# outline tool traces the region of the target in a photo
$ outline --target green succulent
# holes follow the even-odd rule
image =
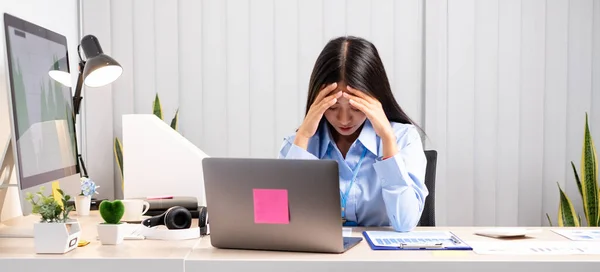
[[[124,204],[120,200],[108,201],[104,200],[106,201],[102,201],[99,207],[99,211],[101,216],[104,220],[106,224],[118,224],[120,223],[125,211]]]
[[[61,203],[57,202],[52,194],[46,196],[44,193],[45,187],[41,186],[38,192],[34,194],[27,192],[26,196],[26,200],[32,205],[32,213],[41,215],[41,223],[65,223],[70,219],[68,215],[75,208],[71,205],[68,205],[68,201],[72,198],[68,195],[65,195],[63,191],[59,189],[57,191],[61,199]]]

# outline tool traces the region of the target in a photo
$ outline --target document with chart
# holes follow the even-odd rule
[[[472,248],[451,232],[447,231],[418,231],[406,232],[384,231],[364,231],[363,234],[370,246],[374,250],[456,250],[471,250]]]
[[[596,242],[600,241],[600,229],[580,229],[576,228],[574,229],[571,228],[567,229],[553,229],[552,231],[569,239],[575,241],[596,241]]]

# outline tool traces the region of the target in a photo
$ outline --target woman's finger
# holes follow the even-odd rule
[[[355,102],[363,105],[367,108],[369,108],[371,107],[369,102],[364,100],[363,98],[359,97],[349,93],[346,92],[342,95],[349,100],[351,100]]]
[[[357,89],[350,87],[352,86],[347,85],[347,88],[348,92],[356,96],[361,97],[361,98],[370,102],[373,98],[368,95],[365,93]]]
[[[334,90],[337,88],[337,82],[334,82],[334,83],[327,85],[323,88],[321,89],[319,93],[315,99],[314,104],[320,103],[324,98]]]
[[[341,97],[342,93],[343,92],[339,92],[329,96],[323,100],[320,104],[319,111],[320,114],[323,114],[325,111],[336,103],[339,97]]]
[[[361,111],[367,115],[368,118],[370,114],[370,110],[365,104],[358,102],[359,101],[353,99],[349,99],[349,103],[353,106]]]

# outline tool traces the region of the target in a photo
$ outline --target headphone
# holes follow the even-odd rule
[[[142,224],[147,227],[153,227],[161,225],[165,225],[169,229],[185,229],[190,228],[192,221],[192,216],[189,210],[183,207],[179,206],[173,206],[160,215],[149,218],[142,221]]]
[[[175,206],[168,209],[168,210],[161,214],[142,221],[142,224],[147,227],[153,227],[161,225],[165,225],[169,229],[186,229],[191,227],[192,220],[192,216],[189,210],[183,207],[179,206]],[[200,229],[200,235],[203,236],[208,234],[208,218],[207,207],[201,205],[199,208],[198,222],[198,226]]]
[[[200,206],[199,209],[199,220],[198,225],[200,229],[200,235],[203,236],[208,234],[208,218],[207,207],[203,206]]]

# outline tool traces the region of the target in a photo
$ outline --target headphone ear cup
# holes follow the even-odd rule
[[[168,210],[165,216],[165,224],[168,229],[186,229],[191,227],[192,220],[192,216],[190,212],[186,208],[177,206],[172,208]]]
[[[198,221],[198,225],[200,229],[200,235],[206,235],[207,233],[208,216],[207,211],[207,207],[203,206],[201,206],[199,207],[200,211]]]

